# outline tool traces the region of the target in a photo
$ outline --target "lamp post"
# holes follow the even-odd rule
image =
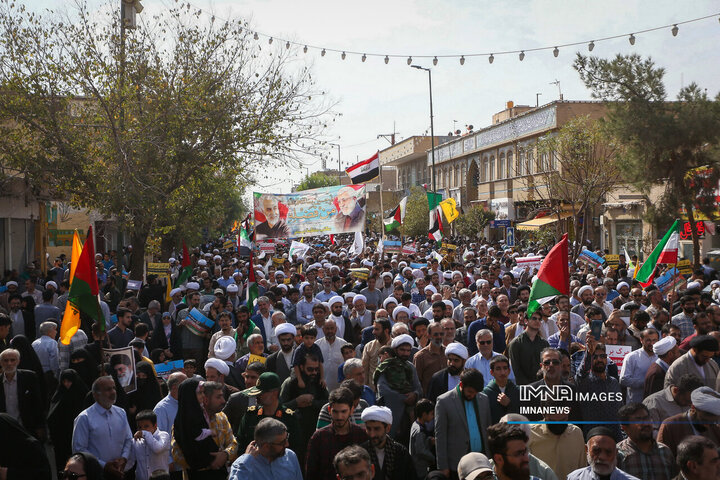
[[[411,67],[416,69],[423,70],[428,72],[429,86],[430,113],[431,129],[431,150],[432,168],[431,172],[432,178],[432,191],[435,192],[436,190],[435,177],[435,156],[434,149],[435,145],[434,136],[433,105],[432,96],[432,86],[431,69],[417,65],[411,65]]]

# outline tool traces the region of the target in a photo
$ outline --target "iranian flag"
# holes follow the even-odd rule
[[[659,264],[672,264],[677,263],[678,259],[679,229],[679,221],[676,220],[637,272],[635,278],[644,288],[651,284],[655,275],[656,266]]]
[[[565,234],[557,245],[553,247],[543,261],[532,285],[527,310],[527,314],[528,318],[542,305],[553,299],[557,295],[569,295],[568,243],[567,234]]]
[[[100,309],[99,298],[99,291],[95,261],[95,255],[92,227],[89,227],[86,240],[76,265],[68,296],[68,304],[66,308],[76,309],[78,313],[72,316],[73,322],[61,325],[61,340],[63,344],[68,345],[72,337],[80,327],[80,312],[84,313],[100,324],[103,331],[105,327],[105,320]]]
[[[250,312],[251,317],[254,313],[254,304],[255,300],[259,297],[259,292],[258,287],[255,276],[253,261],[252,249],[250,249],[248,279],[246,296],[247,300],[246,304]]]
[[[183,256],[181,266],[181,270],[175,282],[175,287],[185,284],[192,275],[192,269],[190,260],[190,256],[186,245],[183,240]]]
[[[406,207],[408,197],[404,197],[400,202],[398,206],[394,209],[393,213],[387,218],[383,220],[385,232],[389,232],[401,226],[405,217]]]
[[[432,240],[440,241],[443,237],[442,210],[439,203],[442,201],[442,196],[443,195],[431,192],[427,192],[429,215],[429,226],[428,237]]]

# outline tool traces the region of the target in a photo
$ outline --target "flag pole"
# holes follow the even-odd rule
[[[379,151],[378,153],[379,175],[379,183],[380,205],[380,213],[381,241],[384,236],[384,216],[383,197],[383,193],[382,188],[383,190],[382,179],[382,166],[379,157]]]

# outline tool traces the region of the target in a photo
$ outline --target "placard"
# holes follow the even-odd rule
[[[526,267],[535,268],[539,268],[542,263],[544,257],[540,256],[531,256],[527,257],[519,257],[515,258],[518,268],[523,269]]]
[[[109,363],[119,383],[126,393],[130,393],[135,391],[137,387],[135,359],[132,346],[113,349],[103,349],[103,363]]]
[[[173,373],[180,371],[184,368],[184,360],[176,360],[174,361],[167,361],[163,363],[159,363],[154,365],[157,373],[163,380],[167,381],[168,377]]]
[[[187,326],[189,330],[196,335],[200,336],[204,336],[211,330],[215,323],[214,321],[204,315],[201,311],[194,307],[189,313],[187,318],[185,319],[191,324]]]
[[[691,261],[688,259],[682,259],[684,260],[679,260],[677,263],[677,268],[682,275],[692,275],[693,270],[692,267]]]
[[[624,345],[606,345],[606,351],[609,359],[611,359],[617,366],[619,371],[622,367],[623,362],[626,355],[632,351],[632,347]]]
[[[604,258],[608,265],[614,268],[615,268],[619,267],[620,261],[619,263],[620,258],[620,254],[606,254]]]
[[[169,267],[169,263],[157,263],[149,262],[147,265],[147,274],[149,275],[151,274],[156,275],[159,277],[163,277],[168,275]]]
[[[602,267],[605,263],[605,260],[601,257],[591,251],[586,249],[581,252],[578,257],[578,260],[591,266],[594,268]]]
[[[399,241],[385,240],[384,239],[383,244],[384,253],[391,254],[396,254],[400,253],[401,247],[401,242]]]
[[[349,269],[351,277],[361,280],[367,280],[367,279],[369,275],[369,269],[367,268],[352,268],[350,269]]]
[[[407,255],[412,255],[417,253],[417,249],[415,245],[416,244],[410,244],[408,245],[404,245],[401,250],[401,253]]]

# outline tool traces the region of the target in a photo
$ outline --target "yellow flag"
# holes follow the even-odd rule
[[[459,213],[456,207],[456,202],[453,198],[449,198],[439,203],[440,206],[448,223],[452,223],[456,219],[459,217]]]
[[[65,310],[60,329],[60,336],[62,344],[69,345],[70,341],[81,325],[80,313],[78,309],[73,306],[68,300]],[[71,263],[69,280],[72,285],[76,266],[82,251],[82,247],[77,230],[74,231],[73,242],[71,254]]]

